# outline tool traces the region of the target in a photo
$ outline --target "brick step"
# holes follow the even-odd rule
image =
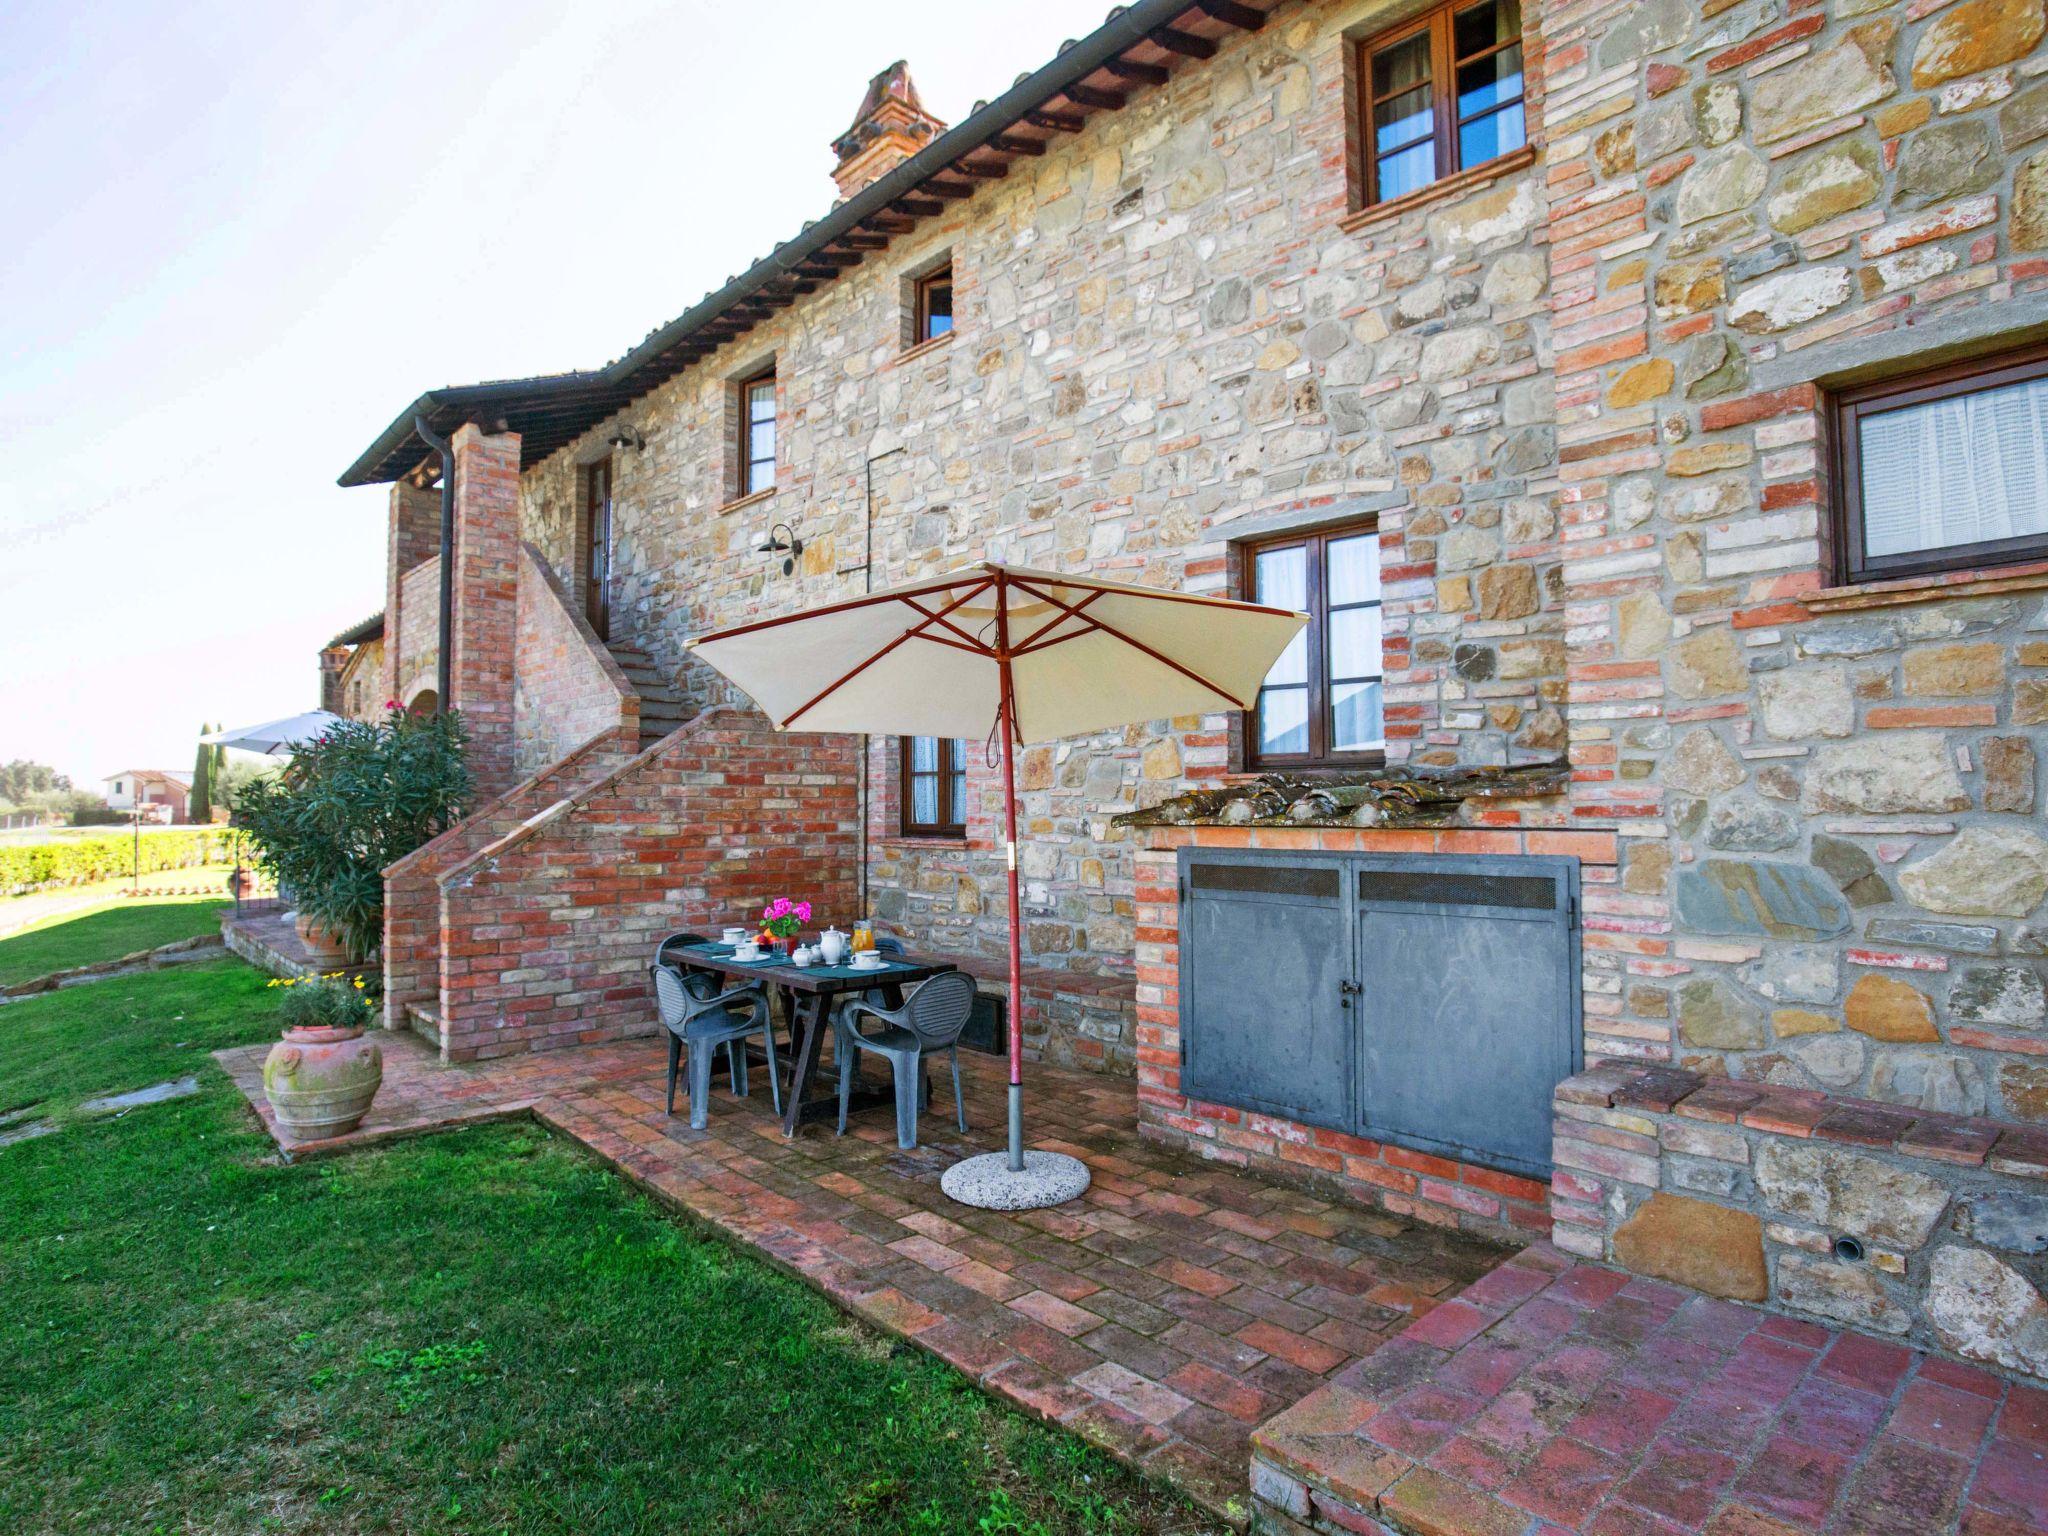
[[[681,695],[673,689],[657,684],[642,684],[635,680],[628,679],[634,682],[635,691],[644,703],[650,702],[661,705],[680,706],[683,701]]]

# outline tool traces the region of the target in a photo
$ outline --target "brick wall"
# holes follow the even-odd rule
[[[1180,847],[1261,848],[1346,852],[1572,856],[1582,860],[1581,878],[1588,892],[1612,877],[1616,843],[1612,833],[1579,831],[1560,825],[1564,807],[1541,802],[1494,801],[1484,814],[1494,824],[1483,828],[1397,829],[1190,827],[1151,830],[1138,860],[1138,1091],[1141,1132],[1202,1157],[1341,1192],[1417,1219],[1525,1240],[1550,1230],[1542,1182],[1253,1111],[1192,1099],[1182,1092],[1180,1080],[1179,909],[1176,858]]]
[[[518,544],[519,439],[516,434],[488,435],[468,424],[451,439],[456,460],[453,652],[450,671],[452,698],[442,703],[461,712],[469,740],[469,766],[480,797],[500,794],[515,782],[513,675],[516,652],[516,607]]]
[[[409,705],[422,690],[435,690],[438,680],[440,585],[440,561],[437,555],[415,565],[399,582],[400,598],[399,617],[396,623],[387,615],[386,672],[392,683],[388,697]]]
[[[680,929],[714,930],[785,894],[810,899],[821,922],[844,921],[855,901],[856,762],[849,737],[777,733],[758,713],[715,709],[438,875],[442,965],[439,1018],[447,1057],[464,1060],[644,1034],[655,1027],[646,967],[661,936]]]
[[[639,700],[618,665],[571,602],[556,575],[530,544],[521,544],[516,601],[513,734],[515,767],[528,774],[556,760],[576,745],[604,732],[615,730],[630,740],[638,735]]]
[[[399,1030],[417,1023],[411,1010],[439,1011],[442,956],[442,926],[439,879],[443,872],[511,833],[535,815],[606,774],[637,751],[637,735],[612,732],[597,736],[491,801],[482,802],[467,818],[386,869],[384,931],[381,953],[384,981],[385,1027]],[[437,1024],[426,1029],[439,1043]]]
[[[2048,1377],[2048,1307],[2039,1290],[2048,1277],[2048,1134],[2002,1122],[1828,1096],[1815,1091],[1710,1079],[1679,1069],[1611,1063],[1560,1085],[1553,1207],[1557,1246],[1707,1292],[1882,1334],[2038,1378]]]
[[[424,603],[429,650],[438,649],[438,585],[420,586],[414,575],[423,562],[434,561],[434,583],[438,583],[438,554],[440,543],[440,491],[400,481],[391,486],[388,507],[387,564],[385,607],[387,637],[407,637],[415,642],[409,651],[404,645],[388,646],[383,664],[382,691],[379,701],[405,698],[404,688],[416,680],[422,615],[414,610]]]

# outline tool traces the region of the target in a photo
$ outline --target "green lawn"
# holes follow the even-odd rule
[[[577,1148],[530,1126],[485,1126],[310,1165],[282,1166],[205,1049],[271,1036],[274,996],[248,967],[226,960],[69,990],[0,1009],[0,1107],[139,1086],[200,1068],[204,1092],[0,1149],[0,1532],[202,1532],[945,1533],[1179,1532],[1209,1528],[1198,1511],[1080,1443],[995,1405],[947,1368],[864,1330],[794,1280],[677,1222]]]
[[[226,898],[186,898],[119,897],[111,904],[82,912],[62,913],[24,931],[0,939],[0,987],[29,980],[57,971],[128,954],[218,930],[218,913]]]

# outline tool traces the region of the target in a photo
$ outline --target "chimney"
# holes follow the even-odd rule
[[[322,649],[319,654],[320,668],[320,708],[334,714],[345,714],[342,697],[341,676],[353,652],[347,647],[331,646]]]
[[[872,79],[851,127],[831,144],[838,161],[834,174],[842,202],[920,151],[948,126],[924,110],[904,61],[899,60]]]

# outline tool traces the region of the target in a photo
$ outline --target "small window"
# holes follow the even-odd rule
[[[1247,549],[1249,597],[1256,602],[1308,612],[1312,620],[1270,670],[1247,724],[1252,762],[1259,766],[1360,766],[1384,758],[1379,536],[1375,527],[1353,527],[1259,543]]]
[[[902,737],[901,831],[908,836],[965,837],[967,743],[960,740],[930,737]]]
[[[740,467],[738,494],[742,497],[773,489],[775,481],[776,457],[776,378],[772,367],[741,382],[739,386],[740,421],[737,461]]]
[[[1402,198],[1456,172],[1484,164],[1525,146],[1526,134],[1521,16],[1518,0],[1481,0],[1473,5],[1447,4],[1361,45],[1360,82],[1363,121],[1365,200],[1368,205]]]
[[[2048,347],[2038,347],[1843,392],[1835,396],[1838,574],[1851,583],[2048,557]]]
[[[917,280],[915,286],[915,318],[913,344],[921,344],[949,333],[953,326],[953,288],[952,269],[950,261],[946,266]]]

